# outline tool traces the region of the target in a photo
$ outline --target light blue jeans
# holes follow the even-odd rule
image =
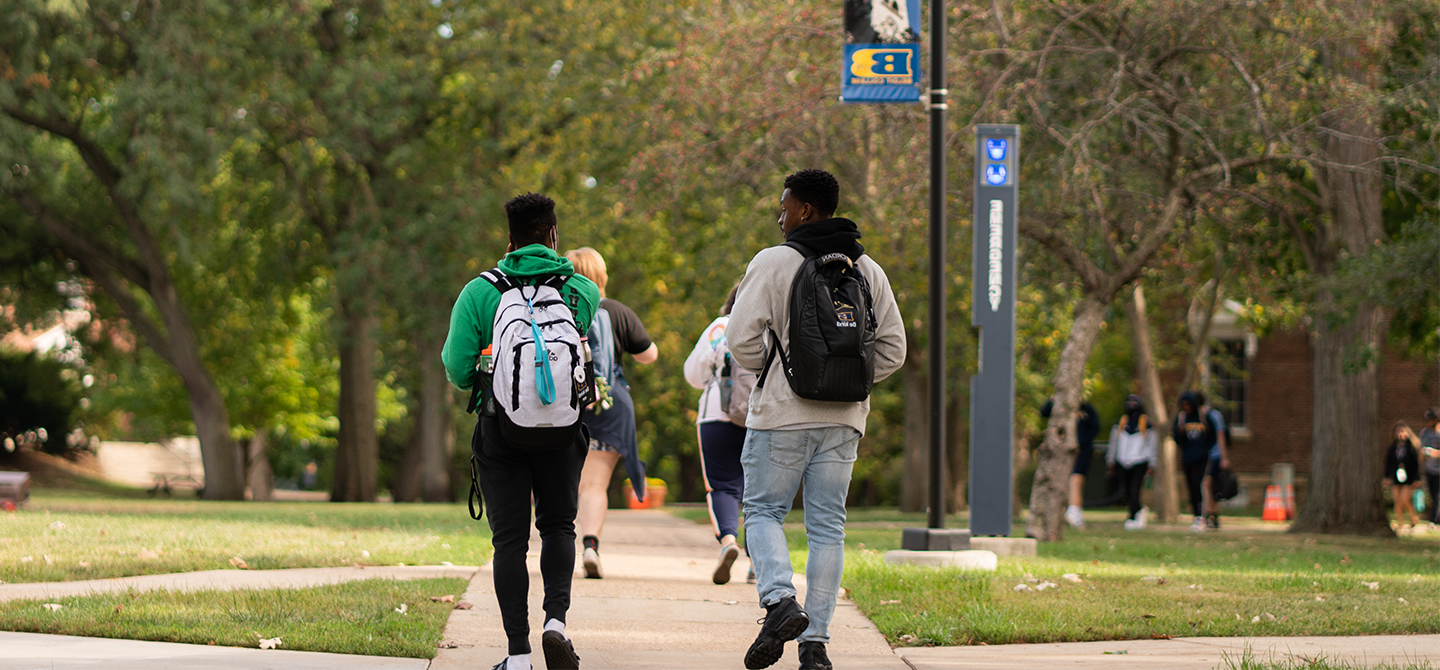
[[[829,642],[828,627],[835,607],[843,571],[846,510],[845,502],[861,433],[847,425],[797,430],[748,430],[741,456],[744,473],[744,499],[746,542],[755,571],[761,605],[770,605],[797,594],[783,522],[803,481],[805,521],[809,550],[806,575],[808,593],[804,605],[811,624],[798,640]]]

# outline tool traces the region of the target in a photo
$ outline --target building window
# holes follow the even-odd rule
[[[1240,339],[1212,341],[1210,379],[1215,395],[1210,404],[1220,411],[1228,426],[1235,428],[1245,428],[1248,424],[1248,361],[1246,341]]]

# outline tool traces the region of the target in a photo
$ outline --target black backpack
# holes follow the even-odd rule
[[[777,352],[789,384],[797,396],[814,400],[845,402],[857,402],[867,399],[874,380],[874,354],[877,326],[869,284],[857,266],[843,253],[816,254],[806,247],[794,242],[786,242],[785,246],[798,250],[805,258],[793,281],[790,295],[789,354],[782,349],[778,335],[770,330],[772,346],[757,386],[763,388]]]

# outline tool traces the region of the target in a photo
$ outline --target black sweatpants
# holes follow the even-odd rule
[[[700,446],[702,454],[702,471],[708,491],[707,498],[712,519],[715,525],[717,540],[726,535],[738,535],[739,523],[739,512],[743,498],[744,474],[740,459],[747,431],[745,427],[736,425],[727,421],[701,423],[698,428]]]
[[[525,562],[530,532],[532,494],[534,503],[535,524],[542,541],[540,565],[544,589],[543,606],[546,616],[564,622],[570,603],[571,584],[575,563],[575,520],[578,503],[578,484],[588,448],[583,430],[572,444],[552,450],[531,450],[512,447],[501,439],[496,418],[481,417],[471,447],[478,457],[480,486],[492,534],[494,587],[511,655],[530,653],[528,610],[529,573]]]
[[[1203,458],[1183,465],[1188,486],[1190,500],[1193,507],[1195,517],[1203,517],[1203,492],[1202,485],[1204,477],[1210,462],[1208,458]]]
[[[1128,505],[1128,519],[1134,520],[1141,507],[1141,494],[1146,474],[1150,466],[1148,460],[1129,467],[1120,466],[1119,470],[1121,487]]]
[[[1440,475],[1428,472],[1425,474],[1427,486],[1431,498],[1430,521],[1433,523],[1440,523]]]

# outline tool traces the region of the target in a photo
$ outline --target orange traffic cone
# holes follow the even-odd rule
[[[1294,494],[1294,489],[1293,485],[1286,485],[1284,488],[1284,507],[1287,520],[1292,520],[1296,518],[1296,506]]]
[[[1267,486],[1262,515],[1262,519],[1266,521],[1287,521],[1286,511],[1280,486],[1271,485]]]

